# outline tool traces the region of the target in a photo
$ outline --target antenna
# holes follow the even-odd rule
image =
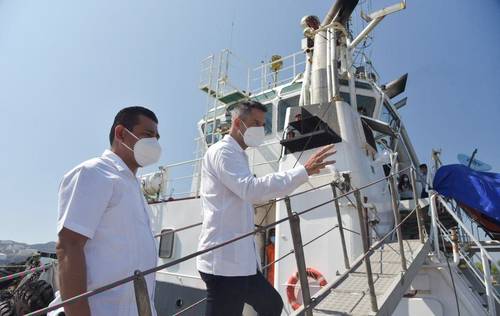
[[[234,18],[233,21],[231,23],[230,37],[229,44],[229,50],[232,50],[232,42],[233,38],[234,24]]]
[[[474,170],[484,172],[488,171],[492,169],[492,167],[488,164],[475,158],[477,154],[478,150],[474,148],[472,155],[460,154],[457,155],[457,158],[460,163]]]
[[[475,150],[474,148],[474,150],[469,161],[468,166],[470,168],[475,156],[476,156],[476,155],[478,151],[477,147]]]
[[[367,26],[363,29],[351,43],[349,46],[349,49],[352,50],[363,40],[367,37],[376,26],[381,22],[384,17],[388,15],[402,10],[406,8],[406,0],[403,1],[371,13],[367,15],[362,12],[362,17],[365,21],[369,22]]]
[[[233,11],[231,23],[230,35],[229,42],[229,50],[232,50],[232,46],[233,36],[235,21],[236,10],[236,6],[234,6]]]

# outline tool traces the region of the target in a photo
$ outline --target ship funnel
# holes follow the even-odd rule
[[[340,23],[345,25],[358,3],[360,0],[337,0],[336,2],[329,11],[322,22],[322,26],[328,25],[333,21]]]
[[[314,51],[312,60],[311,79],[311,103],[321,103],[328,102],[327,63],[327,48],[326,31],[319,31],[314,38]],[[359,0],[337,0],[327,14],[322,23],[322,27],[328,25],[334,21],[345,25],[357,4]]]

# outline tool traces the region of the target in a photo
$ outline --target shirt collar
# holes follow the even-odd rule
[[[127,172],[131,175],[135,177],[132,172],[129,168],[119,156],[107,148],[102,154],[102,158],[111,162],[119,172]]]
[[[238,151],[243,152],[244,152],[243,148],[240,145],[231,135],[228,134],[224,136],[224,140],[230,144],[231,146],[235,147]]]

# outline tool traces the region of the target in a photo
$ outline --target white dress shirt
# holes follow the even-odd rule
[[[304,166],[299,166],[290,170],[271,174],[257,178],[250,171],[247,155],[235,139],[227,134],[223,139],[210,147],[203,158],[201,180],[201,202],[203,223],[199,241],[198,250],[205,249],[254,230],[254,210],[252,204],[270,200],[277,197],[286,195],[308,180],[308,176]],[[197,269],[204,273],[223,276],[246,276],[256,274],[260,264],[256,250],[253,235],[238,241],[201,255],[197,257]]]
[[[139,180],[119,157],[107,149],[101,157],[88,160],[79,165],[65,175],[60,186],[59,197],[59,214],[57,230],[58,234],[63,227],[89,238],[84,248],[87,273],[87,289],[91,290],[133,274],[136,269],[144,270],[155,266],[157,261],[156,243],[152,232],[148,206],[141,191]],[[137,315],[137,310],[133,284],[129,282],[123,285],[88,298],[92,316],[109,315]],[[152,309],[155,315],[153,299],[155,288],[155,275],[150,273],[146,279]]]

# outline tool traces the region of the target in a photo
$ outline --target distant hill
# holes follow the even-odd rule
[[[48,242],[46,243],[42,243],[29,245],[30,248],[36,249],[41,252],[54,253],[55,253],[56,242]]]
[[[21,262],[25,260],[33,254],[37,252],[42,252],[55,253],[55,242],[50,242],[46,243],[29,245],[29,244],[17,242],[9,240],[0,240],[0,264],[5,264],[12,263]]]

